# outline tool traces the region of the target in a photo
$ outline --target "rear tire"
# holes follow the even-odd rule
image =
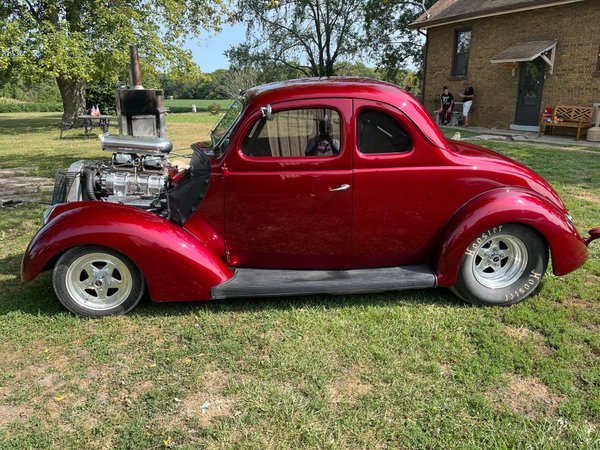
[[[480,305],[512,305],[525,299],[537,289],[546,270],[549,257],[549,251],[545,242],[536,231],[525,226],[517,224],[504,224],[490,229],[472,241],[465,251],[461,261],[456,284],[451,290],[458,296],[468,302]]]
[[[139,270],[129,258],[111,249],[98,246],[80,246],[69,250],[60,257],[54,269],[53,278],[53,285],[57,296],[63,305],[72,312],[78,315],[94,317],[125,314],[134,308],[140,301],[144,292],[144,280]]]

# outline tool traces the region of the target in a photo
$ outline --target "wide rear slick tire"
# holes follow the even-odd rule
[[[522,225],[510,223],[491,228],[478,237],[466,248],[461,261],[456,284],[451,290],[465,301],[479,305],[510,305],[520,302],[536,291],[547,268],[549,252],[546,242],[535,230]]]
[[[145,284],[140,271],[131,260],[124,255],[114,250],[99,246],[79,246],[66,251],[58,260],[53,273],[53,285],[57,296],[63,305],[72,312],[78,315],[94,317],[125,314],[134,308],[140,301],[143,295]]]

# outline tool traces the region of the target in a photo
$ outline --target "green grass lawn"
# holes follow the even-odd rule
[[[482,308],[464,304],[444,289],[394,293],[237,300],[180,304],[154,304],[146,300],[128,316],[88,320],[67,313],[54,296],[49,272],[26,286],[17,277],[22,253],[40,225],[44,205],[33,205],[0,210],[0,448],[330,448],[600,448],[600,245],[597,241],[590,250],[590,259],[583,268],[561,279],[548,273],[537,295],[510,308]],[[517,143],[485,142],[487,146],[527,164],[544,176],[561,194],[581,231],[600,225],[600,155]],[[58,114],[13,114],[0,116],[0,168],[36,165],[35,174],[47,175],[77,159],[107,157],[94,139],[86,140],[75,134],[58,141]],[[168,116],[167,131],[179,149],[206,137],[213,116],[203,113]]]

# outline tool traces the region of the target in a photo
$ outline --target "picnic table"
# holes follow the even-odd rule
[[[108,132],[111,120],[117,118],[110,115],[95,115],[85,114],[83,115],[78,115],[78,119],[80,119],[83,123],[84,128],[85,136],[88,137],[92,129],[97,125],[102,131],[104,133]]]

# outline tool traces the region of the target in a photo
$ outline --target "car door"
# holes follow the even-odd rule
[[[234,266],[260,268],[300,269],[341,269],[349,267],[352,206],[351,165],[352,160],[351,133],[352,99],[326,99],[283,102],[271,105],[272,112],[268,120],[260,110],[247,114],[228,154],[225,171],[225,239],[228,262]],[[332,135],[324,145],[317,149],[318,128],[324,124],[328,124]]]
[[[437,150],[399,108],[380,102],[358,99],[354,101],[356,137],[355,141],[353,185],[354,207],[352,238],[352,268],[395,266],[424,263],[428,260],[435,236],[456,208],[451,190],[441,189],[451,172],[443,170],[445,162]]]

